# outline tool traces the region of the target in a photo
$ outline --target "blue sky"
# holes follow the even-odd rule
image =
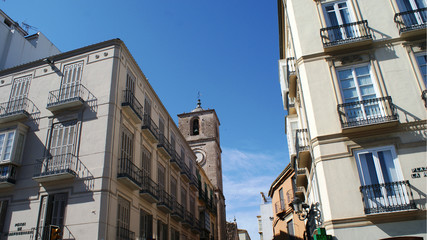
[[[110,39],[119,38],[123,40],[136,60],[172,117],[177,122],[177,114],[190,111],[196,106],[197,92],[201,92],[202,108],[215,108],[221,123],[220,127],[223,167],[224,187],[227,209],[227,220],[231,221],[235,216],[239,227],[248,230],[252,239],[258,239],[257,218],[261,201],[260,191],[267,192],[271,183],[288,163],[288,157],[284,127],[284,111],[282,106],[278,76],[278,62],[279,56],[278,43],[277,0],[219,0],[215,1],[195,0],[129,0],[125,1],[95,0],[90,1],[72,0],[7,0],[0,2],[1,9],[18,23],[24,22],[33,26],[43,33],[63,52]]]

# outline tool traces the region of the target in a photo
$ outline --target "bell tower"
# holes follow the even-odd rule
[[[181,132],[186,139],[196,156],[198,162],[205,172],[211,182],[215,188],[215,193],[217,200],[217,216],[219,233],[218,234],[219,240],[226,240],[226,226],[225,203],[225,199],[223,194],[222,167],[221,155],[222,151],[220,146],[219,127],[220,123],[218,118],[214,109],[210,109],[204,110],[201,106],[200,98],[198,100],[197,107],[189,113],[183,113],[178,115],[179,121],[179,128]]]

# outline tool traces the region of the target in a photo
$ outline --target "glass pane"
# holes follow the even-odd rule
[[[417,56],[417,60],[420,71],[422,75],[423,80],[425,85],[427,86],[427,62],[426,64],[427,55],[419,55],[421,56]]]
[[[353,79],[348,79],[350,80],[341,80],[341,86],[343,89],[348,88],[355,87],[355,83],[354,83]]]
[[[350,102],[355,101],[359,100],[358,99],[358,95],[357,92],[355,88],[351,89],[348,89],[343,91],[345,101],[343,102],[349,102],[349,101],[346,100],[349,99],[354,99],[351,101]]]
[[[384,182],[395,182],[399,180],[397,174],[396,168],[393,160],[391,151],[389,150],[385,150],[387,151],[382,151],[378,152],[378,156],[384,180]]]
[[[14,136],[15,132],[9,132],[8,134],[7,141],[5,147],[3,158],[2,160],[9,160],[10,158],[11,153],[12,149],[13,139],[14,141]]]
[[[0,135],[0,156],[1,156],[3,148],[4,141],[5,137],[5,133],[1,134]]]
[[[352,72],[352,70],[350,69],[346,69],[348,70],[342,70],[338,72],[338,76],[340,80],[349,79],[353,79]]]
[[[362,184],[367,185],[379,184],[378,178],[375,167],[372,153],[365,153],[359,155],[359,159],[360,159],[362,175],[364,183]]]

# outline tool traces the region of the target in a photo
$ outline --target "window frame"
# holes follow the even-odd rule
[[[19,124],[15,127],[13,128],[1,129],[0,131],[0,135],[4,134],[5,137],[0,147],[0,164],[14,163],[18,165],[20,165],[22,161],[22,157],[24,149],[26,138],[27,132],[27,128]],[[8,134],[13,132],[13,139],[11,143],[10,151],[8,160],[3,158],[5,154],[4,150],[6,147],[7,142],[8,138]]]
[[[427,52],[423,51],[419,52],[414,53],[416,63],[421,76],[421,82],[425,83],[424,84],[424,89],[426,89],[427,87]],[[421,67],[420,60],[419,62],[418,58],[421,57],[424,56],[424,58],[425,62],[423,66],[426,68],[426,72],[424,73],[422,72]]]
[[[342,3],[346,3],[349,15],[350,24],[351,23],[353,23],[357,21],[357,17],[353,8],[353,5],[350,0],[340,0],[336,1],[333,1],[325,3],[322,4],[322,8],[323,14],[325,17],[325,22],[327,27],[331,27],[338,26],[345,24],[349,24],[347,23],[343,23],[342,20],[341,12],[339,10],[338,4]],[[337,18],[338,25],[333,25],[332,26],[331,21],[329,18],[328,11],[325,9],[330,6],[333,6],[334,11],[335,15]]]

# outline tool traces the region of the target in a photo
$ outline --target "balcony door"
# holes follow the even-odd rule
[[[130,202],[121,197],[118,197],[117,219],[117,239],[121,240],[125,240],[130,239],[132,235],[130,231]]]
[[[14,79],[11,90],[8,104],[7,111],[9,113],[24,110],[25,99],[28,95],[30,85],[31,81],[31,76],[27,76],[15,79]]]
[[[327,25],[332,28],[328,32],[330,42],[342,40],[355,37],[360,35],[356,25],[352,26],[348,24],[355,22],[352,12],[348,5],[348,1],[339,1],[333,3],[324,5],[325,18]]]
[[[367,120],[380,117],[385,115],[383,110],[384,108],[380,106],[380,102],[375,100],[378,96],[376,88],[372,80],[370,72],[370,65],[360,65],[358,66],[353,66],[349,68],[338,70],[337,73],[339,79],[343,102],[348,104],[345,109],[345,113],[348,120],[351,121]]]
[[[412,26],[417,25],[421,25],[427,22],[427,17],[425,12],[427,11],[423,10],[420,10],[427,7],[427,4],[425,0],[397,0],[397,2],[399,9],[401,13],[405,12],[409,12],[406,14],[402,15],[405,26],[409,27]]]
[[[129,72],[128,72],[126,80],[126,84],[125,101],[127,102],[132,106],[134,105],[135,81],[135,77]]]
[[[362,193],[365,199],[365,204],[372,208],[386,208],[390,206],[403,205],[409,204],[409,198],[405,188],[398,182],[403,181],[403,177],[397,157],[393,147],[383,147],[383,148],[364,150],[355,152],[361,185],[365,187]]]
[[[51,131],[52,131],[51,136],[49,147],[49,152],[51,157],[50,161],[44,162],[43,171],[49,172],[54,171],[59,171],[69,169],[72,167],[73,161],[75,157],[76,144],[78,136],[77,121],[68,121],[54,124]]]
[[[67,193],[59,193],[53,195],[43,196],[41,202],[39,215],[37,236],[36,239],[40,239],[47,240],[50,238],[49,233],[49,229],[50,225],[54,225],[58,226],[63,230],[65,214],[65,210],[67,203],[67,197],[68,199]]]
[[[69,64],[65,66],[64,65],[63,77],[61,83],[60,91],[59,96],[59,101],[65,101],[69,99],[75,98],[80,96],[79,92],[80,90],[80,85],[82,74],[83,66],[83,62],[79,62],[77,63]]]

